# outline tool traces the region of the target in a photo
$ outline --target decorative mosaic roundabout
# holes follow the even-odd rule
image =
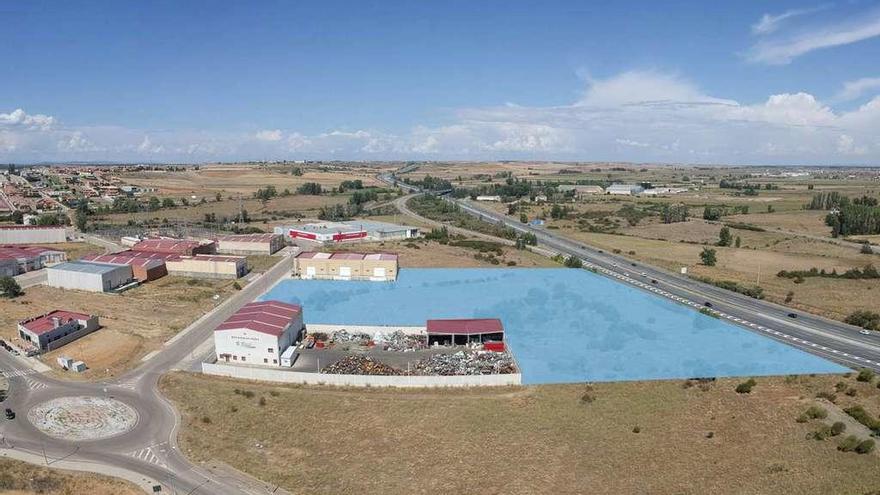
[[[100,397],[62,397],[45,402],[36,406],[29,411],[28,418],[33,425],[46,434],[55,438],[72,441],[95,440],[116,436],[131,430],[137,424],[138,414],[133,408],[115,399]]]

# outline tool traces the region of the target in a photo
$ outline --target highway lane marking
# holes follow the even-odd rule
[[[4,370],[0,371],[0,374],[7,378],[21,377],[38,373],[32,369],[16,369],[14,370]]]

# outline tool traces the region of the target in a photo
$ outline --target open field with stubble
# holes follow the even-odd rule
[[[64,471],[34,465],[20,461],[10,459],[0,458],[0,493],[11,495],[135,495],[144,493],[139,488],[125,481],[95,474]]]
[[[84,361],[89,368],[85,373],[77,374],[58,371],[58,376],[70,379],[97,379],[116,375],[137,365],[141,357],[158,348],[167,340],[217,304],[234,291],[232,280],[217,280],[189,279],[167,276],[117,295],[65,290],[41,285],[25,289],[25,295],[11,300],[0,298],[0,336],[8,341],[17,338],[17,321],[43,314],[54,309],[62,309],[98,315],[102,328],[61,348],[43,355],[42,361],[57,370],[56,356],[65,356]],[[213,295],[219,295],[221,299],[213,300]]]
[[[162,390],[182,412],[181,449],[195,461],[218,459],[295,493],[322,494],[500,493],[509,494],[547,493],[638,494],[645,493],[712,494],[865,494],[880,487],[877,452],[864,455],[837,451],[841,436],[819,441],[806,437],[825,423],[821,420],[796,421],[820,392],[834,393],[838,381],[854,395],[835,393],[838,405],[820,403],[837,418],[841,408],[860,403],[874,417],[880,412],[880,393],[874,385],[838,375],[760,378],[750,395],[733,391],[739,380],[725,379],[701,385],[680,381],[632,382],[458,390],[350,389],[269,385],[179,373],[163,377]],[[850,425],[847,434],[859,431],[859,426],[843,415]]]

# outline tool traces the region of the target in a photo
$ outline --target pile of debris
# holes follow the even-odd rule
[[[377,345],[385,350],[394,351],[410,351],[427,348],[427,335],[407,334],[399,330],[397,330],[388,334],[384,334],[380,332],[375,335],[374,339]]]
[[[344,329],[336,331],[332,335],[332,341],[337,344],[346,343],[354,343],[358,345],[367,345],[372,340],[369,334],[358,332],[350,333]]]
[[[507,352],[502,353],[487,351],[470,352],[460,351],[452,354],[436,354],[421,360],[413,364],[411,374],[418,375],[439,375],[443,376],[458,375],[475,375],[508,374],[516,372],[516,367],[512,358]]]
[[[399,375],[404,374],[399,370],[369,357],[361,356],[348,356],[322,369],[321,373],[332,374],[373,375]]]

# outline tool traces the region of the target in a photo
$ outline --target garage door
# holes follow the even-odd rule
[[[382,267],[377,267],[373,269],[372,279],[376,280],[386,280],[386,268]]]
[[[351,267],[341,266],[339,269],[339,276],[341,279],[348,280],[351,278]]]
[[[315,277],[316,275],[316,268],[312,266],[308,266],[310,267],[306,267],[306,278],[310,279]]]

